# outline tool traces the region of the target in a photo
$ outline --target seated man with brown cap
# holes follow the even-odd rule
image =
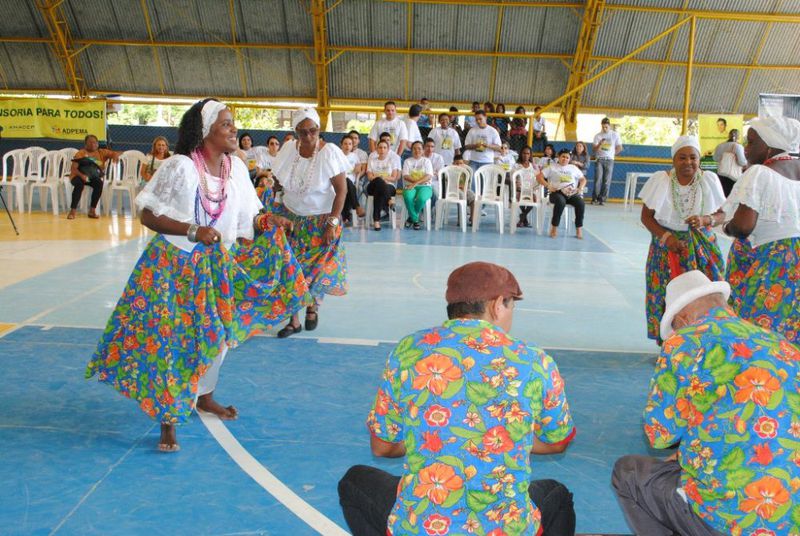
[[[674,278],[666,287],[666,308],[661,323],[662,352],[650,385],[650,394],[644,413],[644,430],[651,446],[660,449],[679,445],[676,455],[664,460],[645,456],[625,456],[616,462],[611,481],[628,522],[636,534],[652,536],[729,534],[763,536],[798,533],[800,522],[800,398],[798,391],[800,351],[782,336],[739,318],[726,304],[731,290],[726,281],[712,282],[697,269]]]
[[[367,419],[373,455],[381,457],[407,457],[402,478],[368,466],[352,466],[339,483],[339,495],[345,518],[354,536],[377,535],[470,533],[479,534],[573,535],[576,524],[571,492],[555,480],[531,480],[530,454],[562,453],[575,434],[561,376],[551,356],[509,335],[515,302],[523,297],[514,275],[502,266],[476,261],[456,269],[448,278],[446,296],[448,318],[445,324],[404,337],[390,354],[377,396]]]

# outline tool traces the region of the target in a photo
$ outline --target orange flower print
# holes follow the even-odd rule
[[[415,370],[417,374],[413,381],[412,385],[414,389],[423,389],[427,388],[432,394],[439,396],[445,391],[450,382],[460,379],[462,376],[462,372],[453,362],[449,357],[441,354],[433,354],[425,358],[415,364]]]
[[[754,431],[761,439],[771,439],[776,437],[778,429],[778,423],[775,419],[765,416],[761,416],[753,426]]]
[[[687,478],[687,482],[683,487],[683,489],[686,494],[691,500],[697,504],[703,504],[704,501],[697,488],[697,484],[695,480],[691,478]]]
[[[429,333],[425,334],[421,340],[421,344],[431,345],[435,345],[439,343],[442,339],[438,332],[434,331]]]
[[[663,352],[667,354],[671,354],[674,349],[679,347],[685,342],[682,336],[678,335],[674,335],[666,339],[663,343]]]
[[[382,389],[379,389],[377,395],[375,406],[375,412],[379,415],[385,415],[388,413],[391,401],[390,397],[385,394]]]
[[[435,404],[429,407],[425,412],[423,416],[426,422],[430,426],[438,426],[440,427],[449,425],[449,420],[451,416],[451,412],[448,408]]]
[[[751,358],[753,351],[744,343],[733,343],[731,346],[733,350],[734,356],[746,358]]]
[[[692,426],[696,426],[702,423],[704,419],[703,414],[698,411],[692,403],[685,399],[681,398],[676,401],[676,407],[680,413],[680,417],[688,422]]]
[[[433,452],[439,452],[443,447],[443,443],[439,435],[439,431],[433,432],[423,432],[422,435],[424,442],[420,447],[420,450],[424,449]]]
[[[508,411],[504,414],[503,418],[509,423],[518,422],[522,422],[524,418],[530,415],[530,413],[521,409],[518,402],[514,401],[516,402],[512,402],[511,406]]]
[[[487,328],[483,330],[481,334],[481,338],[490,346],[507,346],[511,342],[505,334],[496,330]]]
[[[473,337],[466,337],[463,342],[471,349],[483,354],[490,354],[491,352],[489,345],[485,342],[481,340],[477,339]]]
[[[775,357],[787,362],[800,360],[800,349],[796,346],[785,341],[780,341],[779,346],[779,355]]]
[[[764,466],[769,465],[772,461],[774,456],[768,443],[765,443],[761,445],[754,445],[754,451],[755,455],[750,459],[750,462],[754,462]]]
[[[777,536],[775,532],[771,530],[764,528],[760,528],[750,533],[750,536]]]
[[[432,514],[431,516],[427,517],[423,523],[423,527],[429,536],[443,536],[448,534],[451,523],[450,518],[437,514]]]
[[[741,501],[739,507],[744,512],[750,512],[755,511],[758,516],[765,519],[769,519],[781,505],[785,504],[790,499],[790,495],[777,478],[770,476],[766,476],[745,486],[744,491],[748,498]]]
[[[783,297],[784,293],[784,288],[780,285],[776,283],[772,285],[768,292],[767,296],[764,302],[766,308],[771,311],[775,311],[780,303]]]
[[[457,475],[452,467],[442,463],[437,462],[420,470],[418,476],[419,482],[413,491],[413,495],[420,498],[426,497],[433,503],[438,505],[444,503],[450,493],[459,489],[463,486],[463,479]]]
[[[690,384],[687,390],[687,394],[691,396],[699,395],[704,393],[706,388],[712,383],[710,382],[701,382],[700,378],[696,376],[691,376],[690,380]]]
[[[779,380],[773,376],[765,369],[757,367],[751,367],[746,370],[735,377],[734,382],[739,389],[734,396],[734,401],[738,403],[745,403],[751,400],[756,404],[764,407],[768,402],[773,393],[779,389],[781,385]]]
[[[500,528],[497,528],[488,533],[486,533],[486,536],[507,536],[507,533],[505,532]]]
[[[495,454],[499,454],[507,452],[513,449],[514,444],[506,428],[502,426],[495,426],[486,432],[483,437],[482,443],[484,448],[490,453]]]

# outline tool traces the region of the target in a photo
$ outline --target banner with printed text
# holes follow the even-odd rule
[[[9,138],[52,138],[68,140],[83,140],[86,135],[91,134],[96,135],[100,141],[106,138],[106,103],[102,100],[80,102],[67,100],[38,98],[11,98],[9,99],[0,99],[0,125],[3,129],[2,136]]]
[[[699,139],[702,152],[702,156],[712,155],[716,147],[722,143],[727,142],[730,130],[737,129],[740,134],[740,141],[743,137],[743,115],[731,114],[700,114],[698,117],[698,127]]]

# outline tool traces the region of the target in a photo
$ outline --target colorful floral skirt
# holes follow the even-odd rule
[[[736,238],[732,243],[727,259],[725,279],[728,281],[731,287],[731,294],[729,300],[729,305],[734,306],[737,299],[741,299],[746,291],[745,278],[754,260],[754,252],[749,240]]]
[[[741,283],[742,290],[732,303],[734,310],[742,317],[763,327],[780,333],[792,342],[800,344],[800,238],[789,238],[768,243],[752,249],[752,261]]]
[[[670,280],[687,271],[700,270],[712,281],[724,280],[724,270],[721,252],[718,246],[715,234],[709,229],[703,228],[698,230],[686,231],[671,231],[676,239],[686,242],[688,252],[682,256],[670,252],[666,246],[662,246],[655,238],[651,241],[646,267],[646,300],[647,334],[648,338],[656,340],[660,343],[660,322],[664,312],[666,287]]]
[[[326,294],[341,296],[347,293],[346,273],[347,269],[344,246],[341,242],[342,234],[342,225],[338,226],[334,240],[328,245],[323,245],[323,236],[327,226],[327,215],[309,216],[301,216],[291,213],[284,205],[272,207],[276,213],[289,219],[295,224],[292,232],[288,234],[288,240],[295,257],[302,267],[305,277],[309,285],[309,291],[318,304]]]
[[[289,250],[282,230],[273,229],[246,244],[234,246],[230,252],[220,245],[208,246],[198,244],[191,253],[171,245],[161,234],[152,239],[137,262],[86,371],[87,379],[97,375],[99,381],[110,384],[122,394],[137,401],[144,412],[163,423],[178,424],[186,421],[194,408],[199,378],[208,370],[225,346],[234,347],[256,333],[278,324],[287,316],[312,302],[302,271]]]

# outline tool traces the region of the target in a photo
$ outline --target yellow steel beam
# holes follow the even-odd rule
[[[582,84],[588,73],[592,50],[593,50],[605,3],[605,0],[587,0],[582,19],[578,40],[574,54],[566,89],[566,93],[570,93],[575,88]],[[564,122],[566,140],[577,140],[577,117],[582,91],[578,90],[567,97],[562,108],[561,117]]]
[[[160,56],[156,48],[152,46],[152,53],[158,76],[160,89],[162,94],[165,93],[165,85],[163,72],[160,60]],[[148,34],[149,41],[152,43],[155,41],[149,14],[149,11],[146,4],[146,0],[140,0],[142,10]],[[88,44],[83,46],[89,46]]]
[[[678,8],[654,7],[642,6],[643,2],[638,4],[607,4],[605,9],[646,13],[687,14],[701,19],[720,20],[732,20],[746,22],[765,22],[800,23],[800,16],[796,13],[776,13],[766,14],[758,12],[699,10],[685,10]],[[472,6],[511,7],[524,8],[551,8],[582,9],[585,3],[528,2],[518,2],[495,0],[471,0],[467,3],[463,0],[384,0],[385,2],[406,3],[439,4],[437,5]]]
[[[51,1],[40,0],[36,4],[46,23],[51,38],[50,45],[64,72],[68,87],[73,97],[78,98],[84,98],[88,97],[88,91],[79,63],[74,57],[75,46],[61,4],[63,0]]]
[[[571,95],[577,92],[625,62],[661,39],[670,33],[675,31],[686,23],[690,19],[686,19],[671,26],[639,47],[590,78],[556,99],[541,108],[541,113],[553,107]]]
[[[500,44],[503,20],[504,16],[504,8],[502,5],[498,10],[495,33],[494,53],[498,53],[500,50]],[[496,82],[497,66],[498,57],[494,56],[492,60],[491,74],[489,80],[489,88],[488,97],[490,102],[494,102],[494,95]]]
[[[768,22],[766,25],[765,29],[761,34],[761,38],[751,59],[751,64],[755,65],[757,64],[774,23]],[[732,110],[737,113],[739,110],[753,70],[753,68],[747,68]]]
[[[696,17],[690,17],[690,23],[689,38],[684,93],[684,104],[682,117],[681,134],[685,135],[688,128],[688,122],[691,94],[691,88],[693,69],[694,51],[695,49]]]
[[[406,15],[407,20],[406,29],[406,48],[411,50],[413,43],[413,4],[409,3],[407,6]],[[404,80],[404,98],[409,100],[410,88],[410,80],[411,76],[410,74],[412,58],[412,55],[408,54],[404,58],[405,75]]]
[[[648,107],[652,108],[656,103],[660,90],[664,75],[668,65],[662,65],[659,70],[659,72],[648,102]],[[664,60],[666,62],[670,62],[678,32],[673,32],[670,36]],[[689,0],[683,0],[683,10],[687,10]],[[686,18],[686,15],[682,15],[678,19]]]
[[[237,60],[242,91],[242,96],[247,97],[247,81],[243,55],[240,48],[236,48],[237,41],[236,26],[235,7],[234,0],[229,0],[229,16],[231,28],[231,39]]]
[[[317,110],[320,117],[321,129],[326,130],[330,108],[328,82],[328,50],[326,20],[327,9],[326,9],[325,0],[312,0],[311,6],[314,46],[314,63],[316,78],[316,94]]]

